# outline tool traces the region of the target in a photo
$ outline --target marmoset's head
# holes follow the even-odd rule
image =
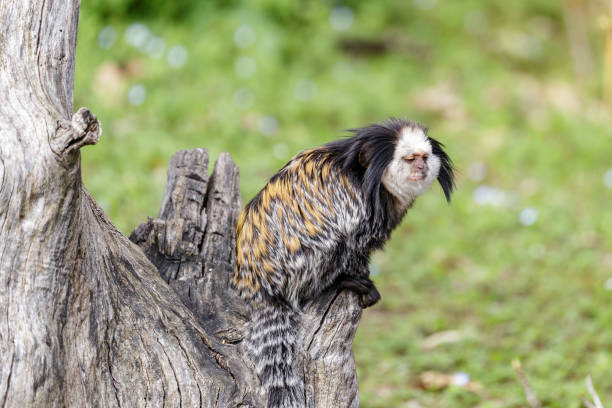
[[[442,148],[442,144],[427,136],[427,129],[417,123],[402,121],[390,122],[396,133],[393,155],[391,160],[386,167],[382,175],[381,181],[385,188],[403,204],[409,204],[417,197],[426,191],[437,178],[449,202],[454,183],[453,170],[450,160]]]
[[[337,157],[344,169],[351,169],[361,176],[364,191],[376,208],[380,207],[380,190],[382,186],[405,208],[430,187],[434,180],[438,180],[448,202],[454,187],[453,163],[443,149],[443,144],[427,135],[427,128],[410,120],[392,118],[384,122],[353,130],[354,137],[328,144],[329,149],[337,152]]]

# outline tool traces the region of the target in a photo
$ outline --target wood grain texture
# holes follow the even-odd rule
[[[102,132],[97,117],[84,107],[72,115],[74,62],[79,0],[7,0],[0,2],[0,407],[258,407],[264,404],[253,372],[240,347],[249,311],[228,285],[235,260],[235,222],[241,207],[237,167],[226,153],[217,158],[212,175],[208,178],[208,153],[204,148],[178,152],[170,161],[168,183],[159,214],[138,227],[127,240],[112,224],[81,184],[80,147],[98,142]],[[310,407],[349,407],[358,406],[357,383],[351,345],[361,313],[354,294],[331,291],[305,308],[300,318],[301,342],[300,370],[307,386],[305,396]]]

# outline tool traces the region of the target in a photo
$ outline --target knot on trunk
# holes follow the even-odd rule
[[[57,125],[56,133],[51,142],[51,148],[56,154],[62,157],[66,157],[71,153],[79,150],[82,146],[96,144],[99,140],[102,133],[102,129],[97,117],[87,108],[81,107],[73,116],[71,122],[60,120]]]

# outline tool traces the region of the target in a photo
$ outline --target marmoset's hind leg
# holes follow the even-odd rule
[[[363,309],[371,306],[378,302],[381,298],[381,296],[374,284],[367,276],[352,276],[345,274],[341,274],[337,280],[337,288],[341,290],[344,289],[349,289],[355,291],[360,297],[360,304]]]

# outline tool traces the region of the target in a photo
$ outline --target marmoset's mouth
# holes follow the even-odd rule
[[[408,178],[411,181],[421,181],[425,179],[426,177],[426,173],[422,172],[424,173],[411,173]]]

